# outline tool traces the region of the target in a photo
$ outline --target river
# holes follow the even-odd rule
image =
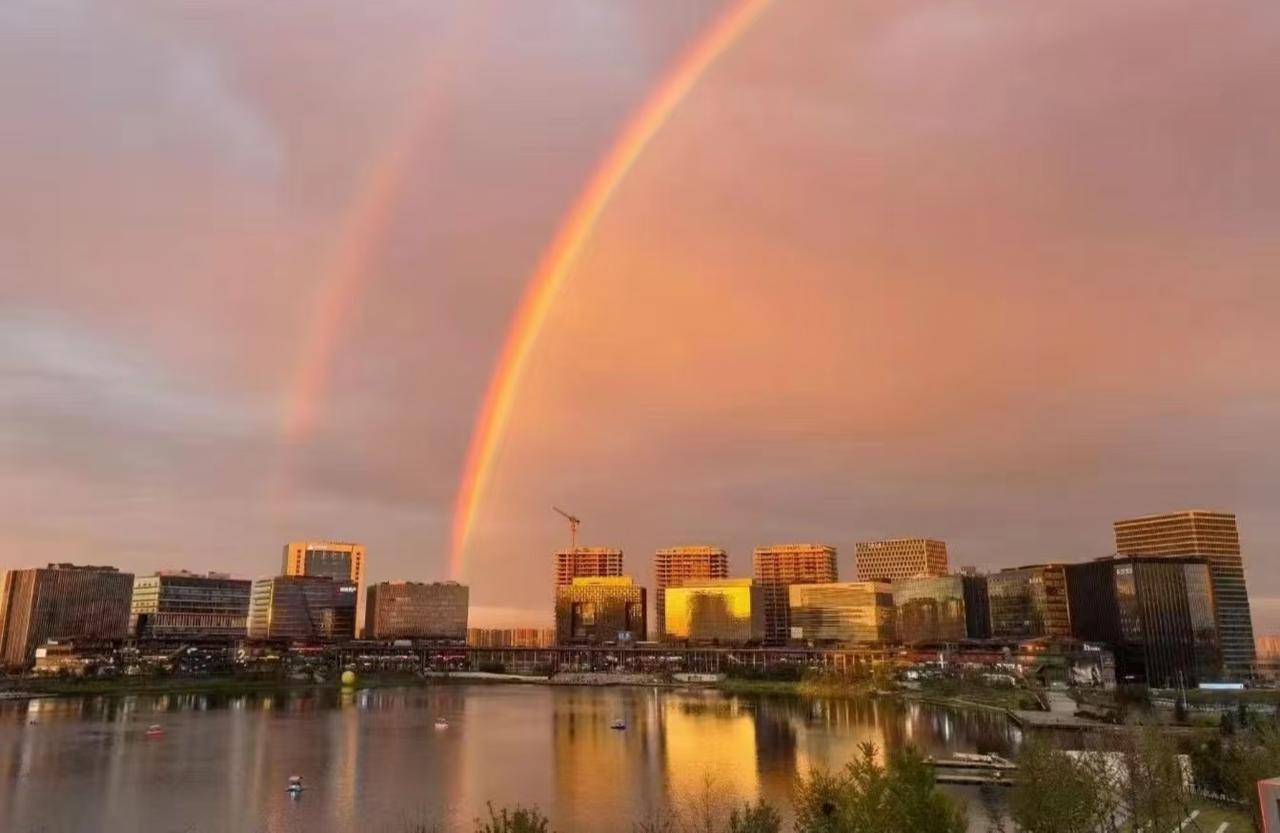
[[[1012,752],[1020,736],[1001,714],[881,700],[832,700],[641,688],[589,688],[524,685],[447,685],[434,687],[238,695],[158,695],[48,699],[0,703],[0,830],[22,833],[411,833],[419,823],[437,824],[443,833],[471,833],[487,802],[535,804],[550,816],[558,833],[631,830],[632,822],[711,796],[719,803],[763,796],[783,809],[790,803],[796,778],[816,767],[838,768],[867,740],[888,749],[911,743],[933,755],[955,751]],[[309,789],[295,800],[284,789],[290,775],[302,775]],[[972,802],[973,829],[981,829],[975,793],[955,788],[955,795]],[[164,726],[163,738],[149,738],[143,733],[153,722]],[[609,728],[620,717],[628,726],[622,731]],[[434,727],[437,716],[447,718],[448,728]]]

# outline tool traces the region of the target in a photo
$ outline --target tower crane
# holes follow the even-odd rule
[[[569,521],[571,533],[571,551],[576,553],[577,549],[577,535],[578,529],[581,523],[580,519],[557,507],[553,506],[553,510]]]

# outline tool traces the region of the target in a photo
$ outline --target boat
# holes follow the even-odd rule
[[[449,724],[447,720],[443,717],[437,717],[434,722],[434,727],[437,729],[445,729],[449,728]]]
[[[616,719],[610,723],[610,728],[616,730],[626,730],[626,724],[624,720],[620,719]]]
[[[291,796],[296,797],[306,789],[302,782],[302,777],[298,775],[290,776],[286,790]]]
[[[152,724],[144,732],[145,737],[150,738],[157,738],[165,736],[165,729],[159,724]]]

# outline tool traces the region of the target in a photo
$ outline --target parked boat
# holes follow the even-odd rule
[[[290,776],[286,790],[291,796],[296,797],[300,795],[306,788],[303,784],[301,776],[297,775]]]
[[[626,724],[624,720],[620,719],[616,719],[610,724],[610,728],[616,730],[626,730]]]

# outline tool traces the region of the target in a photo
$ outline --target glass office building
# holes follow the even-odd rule
[[[248,631],[249,638],[265,640],[283,640],[309,643],[348,640],[354,639],[358,591],[354,581],[341,581],[319,576],[279,576],[254,580],[251,592]]]
[[[131,605],[129,630],[132,635],[140,639],[241,638],[247,636],[247,620],[252,581],[245,579],[235,579],[223,574],[199,575],[185,572],[162,572],[149,576],[140,576],[134,579]]]
[[[836,582],[816,584],[794,584],[789,587],[791,640],[817,645],[889,644],[896,641],[895,611],[891,584],[878,582]]]
[[[1063,564],[1044,564],[1002,570],[986,577],[990,610],[991,636],[996,639],[1015,640],[1043,638],[1058,639],[1070,638],[1072,634],[1068,594]]]
[[[570,585],[558,587],[556,595],[556,620],[557,642],[562,645],[624,643],[645,639],[646,631],[646,589],[636,584],[628,577],[599,577],[595,578],[575,578]]]
[[[1193,686],[1222,677],[1222,657],[1215,620],[1210,566],[1207,559],[1195,557],[1115,557],[1066,566],[1073,627],[1076,638],[1109,643],[1115,654],[1117,679],[1123,682],[1144,682],[1154,687]]]
[[[955,642],[967,639],[984,639],[990,636],[989,608],[986,576],[949,575],[947,576],[915,578],[892,582],[894,601],[897,611],[897,632],[899,641],[908,644],[934,642]]]
[[[763,591],[751,579],[708,579],[667,588],[665,635],[669,640],[684,640],[696,643],[731,644],[759,643],[764,637]]]

